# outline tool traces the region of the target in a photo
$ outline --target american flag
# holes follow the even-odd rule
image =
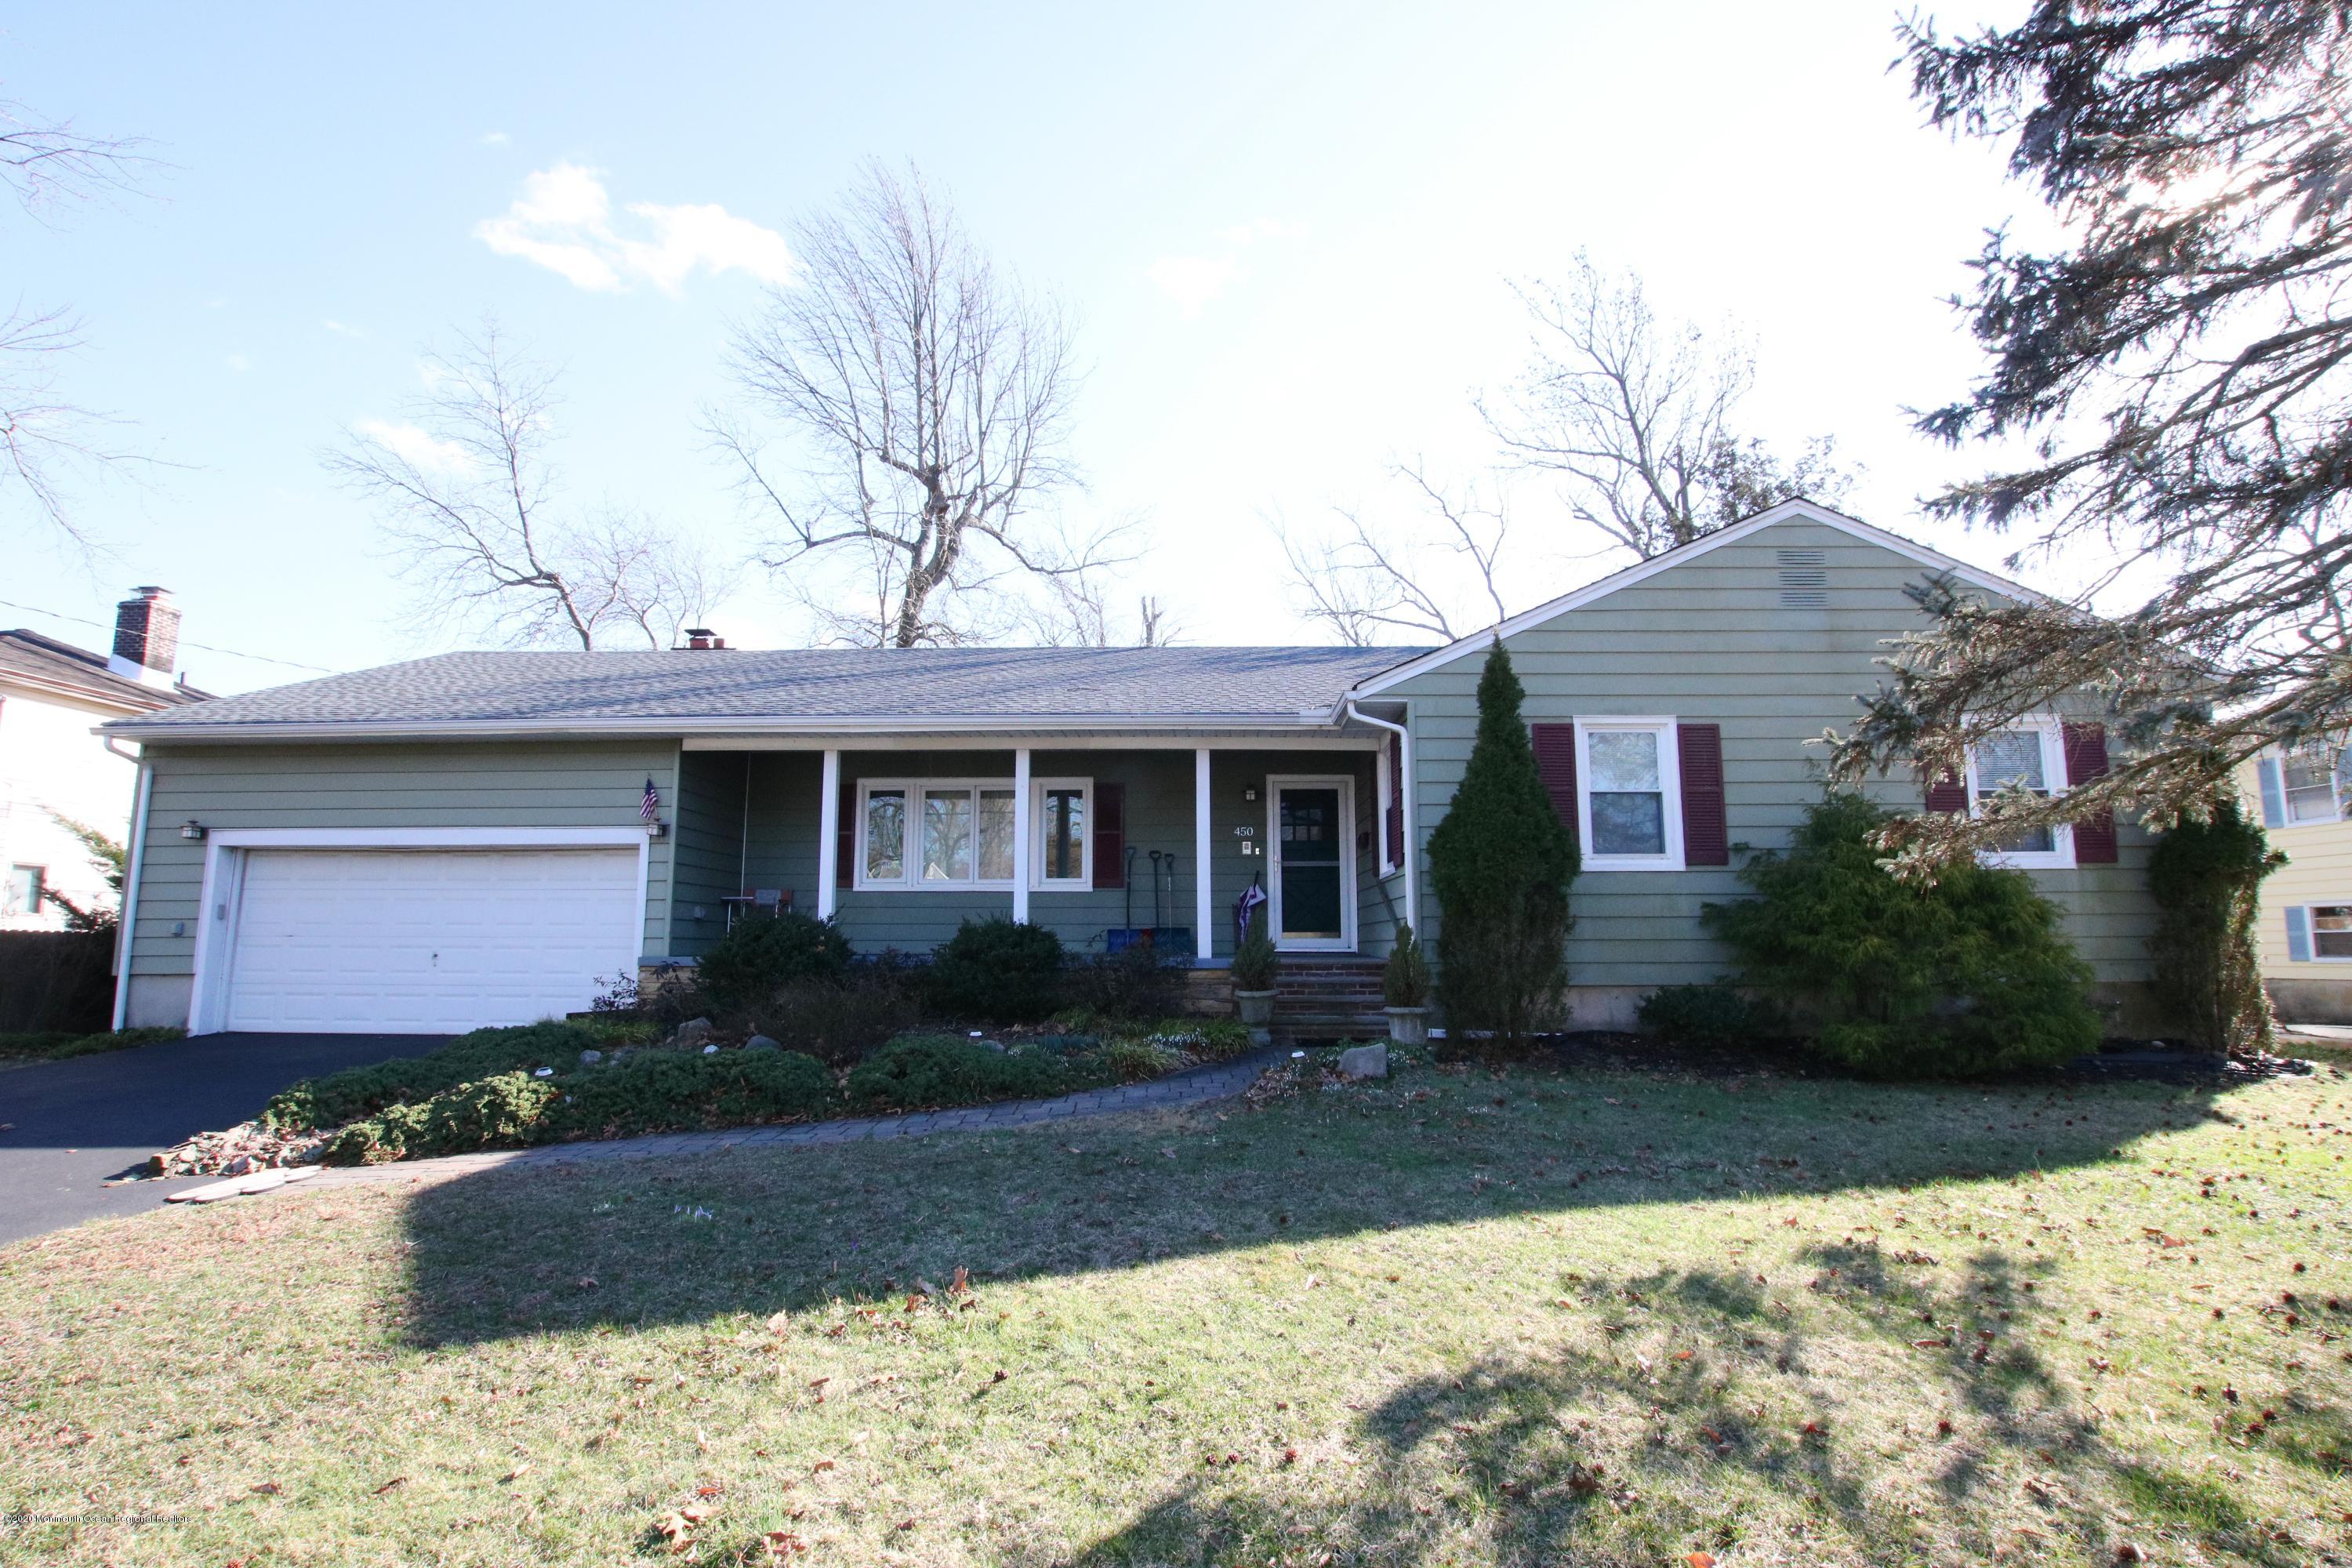
[[[659,803],[659,798],[656,786],[652,778],[647,778],[640,805],[640,820],[650,824],[655,819]]]

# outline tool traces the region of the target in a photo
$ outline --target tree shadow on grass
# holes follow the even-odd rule
[[[2305,1560],[2298,1547],[2275,1542],[2221,1485],[2154,1468],[2107,1444],[2096,1415],[2073,1397],[2031,1342],[2049,1315],[2014,1262],[1998,1251],[1980,1252],[1939,1282],[1910,1279],[1874,1247],[1814,1247],[1812,1289],[1832,1298],[1826,1339],[1779,1327],[1770,1297],[1732,1275],[1696,1271],[1571,1283],[1599,1321],[1598,1340],[1570,1336],[1533,1352],[1486,1357],[1405,1385],[1360,1418],[1357,1435],[1372,1457],[1338,1500],[1286,1504],[1282,1494],[1221,1484],[1213,1471],[1170,1490],[1118,1531],[1055,1563],[1082,1568],[1123,1564],[1451,1561],[1469,1535],[1480,1558],[1507,1563],[1654,1563],[1739,1545],[1871,1562],[1994,1561],[2026,1530],[2085,1562],[2114,1557],[2116,1511],[2194,1534],[2234,1561],[2282,1568]],[[1902,1395],[1922,1421],[1912,1453],[1888,1457],[1883,1429],[1832,1411],[1859,1358],[1872,1367],[1898,1360],[1906,1373]],[[1654,1357],[1632,1347],[1662,1340],[1675,1349]]]
[[[1803,1196],[2110,1163],[2137,1137],[2214,1116],[2210,1092],[2139,1084],[2058,1089],[1892,1089],[1839,1082],[1731,1083],[1523,1068],[1420,1073],[1386,1085],[1303,1095],[1255,1110],[1234,1102],[1182,1115],[1054,1123],[1035,1130],[480,1173],[422,1187],[407,1197],[411,1289],[403,1326],[410,1342],[432,1347],[599,1325],[638,1327],[882,1298],[966,1269],[985,1282],[1087,1274],[1234,1248],[1534,1214],[1563,1220],[1616,1205]],[[1757,1310],[1733,1280],[1717,1310],[1734,1317]]]

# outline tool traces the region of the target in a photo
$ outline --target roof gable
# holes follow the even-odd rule
[[[1780,504],[1683,545],[1636,563],[1460,639],[1379,673],[1349,689],[1351,698],[1367,698],[1472,654],[1483,655],[1494,642],[1540,625],[1780,524],[1799,521],[1824,526],[1909,559],[1975,586],[2010,597],[2043,603],[2048,596],[2025,585],[1985,571],[1925,545],[1807,500],[1798,500]]]
[[[152,687],[113,673],[106,657],[25,628],[0,630],[0,679],[87,700],[98,705],[142,713],[198,701],[202,694],[179,687]]]

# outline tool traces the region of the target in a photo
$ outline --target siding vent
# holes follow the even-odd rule
[[[1780,602],[1784,607],[1805,608],[1826,608],[1828,602],[1828,580],[1825,548],[1785,548],[1777,550]]]

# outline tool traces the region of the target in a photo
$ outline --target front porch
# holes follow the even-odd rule
[[[1289,954],[1383,955],[1408,906],[1399,795],[1383,733],[1370,731],[1209,743],[1057,738],[1032,748],[930,738],[845,740],[837,746],[688,741],[680,757],[668,906],[669,955],[698,960],[735,920],[786,906],[835,921],[858,952],[929,953],[968,919],[1007,917],[1051,928],[1073,953],[1098,955],[1146,942],[1199,966],[1223,966],[1234,951],[1234,905],[1254,883],[1265,889],[1276,944]]]

